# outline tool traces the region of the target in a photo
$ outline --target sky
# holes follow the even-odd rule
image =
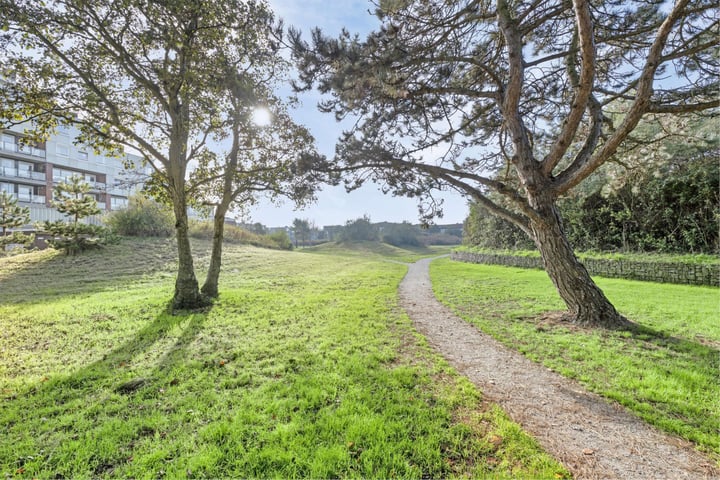
[[[342,225],[348,220],[352,220],[368,215],[373,222],[419,222],[417,203],[414,199],[382,194],[379,185],[369,183],[359,189],[348,194],[343,187],[324,186],[315,203],[302,210],[296,210],[291,201],[278,206],[264,200],[250,211],[246,221],[259,222],[270,227],[291,225],[295,218],[309,219],[319,227],[330,225]],[[351,33],[358,33],[362,37],[379,25],[376,17],[370,13],[374,7],[369,0],[268,0],[278,18],[282,18],[286,26],[293,26],[301,30],[305,39],[309,38],[310,30],[317,26],[330,35],[337,35],[344,25]],[[320,113],[316,108],[321,96],[316,92],[300,94],[301,106],[292,113],[295,121],[306,126],[314,134],[319,152],[330,158],[334,157],[335,146],[344,126],[336,122],[334,115]],[[468,212],[467,200],[453,191],[442,194],[444,216],[434,221],[439,224],[462,223]]]

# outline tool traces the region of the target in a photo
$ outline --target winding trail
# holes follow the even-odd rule
[[[587,391],[577,383],[563,377],[507,348],[461,319],[437,301],[433,293],[429,276],[429,265],[432,259],[424,259],[411,265],[399,288],[400,303],[411,318],[418,331],[426,337],[433,348],[445,357],[454,368],[467,377],[482,391],[485,398],[497,403],[517,422],[540,442],[544,449],[564,464],[576,479],[685,479],[720,478],[714,463],[695,450],[690,443],[660,432],[627,412],[623,408]]]

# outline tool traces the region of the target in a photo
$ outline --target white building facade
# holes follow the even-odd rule
[[[136,172],[130,173],[125,170],[122,159],[95,153],[92,148],[73,143],[80,132],[72,126],[60,126],[56,133],[41,144],[22,144],[23,128],[19,127],[1,131],[0,146],[0,191],[5,191],[18,199],[18,205],[30,208],[31,222],[62,220],[66,217],[51,206],[54,186],[76,174],[83,177],[91,188],[89,194],[95,198],[100,209],[104,212],[125,208],[128,204],[128,196],[139,188],[142,175]],[[126,155],[139,169],[141,158],[134,155]],[[100,223],[100,216],[89,219],[90,223]]]

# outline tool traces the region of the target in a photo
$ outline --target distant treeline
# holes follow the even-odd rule
[[[396,246],[448,245],[460,244],[462,237],[462,225],[433,225],[426,228],[406,222],[400,223],[383,222],[379,223],[372,223],[369,217],[365,216],[354,220],[349,220],[338,232],[334,240],[347,242],[358,241],[379,241]]]

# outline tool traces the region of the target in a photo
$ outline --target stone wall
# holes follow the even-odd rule
[[[583,263],[591,275],[667,283],[720,286],[720,265],[674,263],[660,262],[656,263],[621,260],[597,259],[584,259]],[[541,259],[537,257],[518,256],[497,254],[456,251],[450,256],[453,260],[472,263],[490,264],[526,268],[543,268]]]

